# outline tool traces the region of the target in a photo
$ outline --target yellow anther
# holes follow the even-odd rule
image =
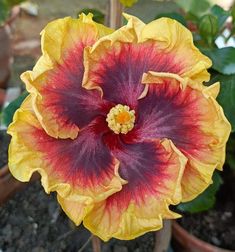
[[[119,104],[112,108],[111,108],[107,116],[106,120],[110,129],[114,131],[114,133],[119,134],[119,133],[126,134],[131,130],[133,129],[135,120],[135,112],[134,110],[130,110],[129,106]]]

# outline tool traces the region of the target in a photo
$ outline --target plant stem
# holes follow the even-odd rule
[[[122,18],[123,6],[120,2],[119,0],[109,0],[109,24],[110,28],[116,29],[122,26]]]
[[[69,231],[61,235],[57,238],[57,241],[59,241],[66,238],[75,232],[76,232],[76,229],[72,229],[74,230],[69,230]]]
[[[78,251],[78,252],[82,252],[90,242],[94,236],[92,234],[88,239]]]
[[[172,225],[172,221],[170,220],[165,220],[163,223],[163,227],[160,231],[156,231],[155,234],[155,246],[153,252],[166,252],[168,249],[170,243],[171,237]]]
[[[101,241],[98,237],[93,235],[92,238],[92,244],[93,252],[101,252]]]

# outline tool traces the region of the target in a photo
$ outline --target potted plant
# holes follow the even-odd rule
[[[234,165],[232,169],[226,164],[225,168],[226,170],[223,174],[222,178],[218,173],[215,173],[213,179],[213,184],[203,193],[196,199],[188,203],[180,204],[178,207],[184,217],[173,223],[173,232],[174,244],[176,251],[187,251],[194,252],[198,251],[203,252],[209,252],[218,251],[216,252],[234,251],[234,208],[235,210],[234,201],[235,203],[234,194],[234,189],[233,182],[235,178]]]
[[[202,50],[206,51],[207,54],[210,54],[215,55],[217,51],[212,51],[212,49],[214,50],[218,48],[214,47],[213,41],[211,38],[212,35],[213,40],[216,35],[213,29],[210,30],[211,31],[213,30],[213,32],[210,32],[209,35],[211,37],[207,37],[207,32],[203,34],[203,29],[208,26],[203,25],[200,30],[201,30],[199,35],[201,35],[200,39],[198,41],[198,46],[200,46],[201,41],[202,43]],[[213,191],[217,191],[218,187],[217,189],[217,184],[219,184],[221,183],[221,179],[217,175],[213,175],[216,177],[214,179],[218,181],[218,183],[214,183],[213,185],[216,189],[211,190]],[[109,114],[108,113],[107,120],[114,118],[115,113],[114,115],[111,110],[110,110]],[[65,208],[67,207],[66,203],[70,204],[71,203],[66,201],[67,199],[62,199],[61,197],[61,202],[63,202],[63,200],[65,200],[65,202],[63,206]],[[111,123],[109,128],[115,132],[116,128],[115,129]],[[211,21],[211,17],[206,17],[203,20],[207,22],[207,20]],[[125,111],[129,113],[130,117],[131,118],[135,118],[130,116],[134,115],[132,113],[131,115],[131,111]],[[213,72],[216,68],[216,64],[214,64],[213,66],[214,70],[212,70]],[[211,28],[212,22],[209,22],[209,28]],[[185,161],[184,158],[182,158],[182,165]],[[25,103],[26,105],[25,104],[26,108],[30,103]],[[182,204],[179,208],[181,207],[181,211],[183,206]],[[78,202],[70,202],[76,204]],[[98,205],[97,209],[99,210],[100,208]],[[129,22],[129,27],[131,24],[131,22]],[[221,97],[223,97],[223,94],[225,93],[222,93]],[[222,80],[222,77],[220,77],[220,80]],[[14,129],[12,132],[15,133]],[[32,147],[33,146],[30,146],[30,150]],[[120,107],[123,109],[124,109],[124,107]],[[227,115],[229,118],[229,113]],[[29,101],[29,98],[26,100]],[[56,138],[59,138],[57,135]],[[217,22],[215,22],[216,24],[217,26]],[[117,107],[118,110],[120,106],[119,107]],[[110,115],[111,118],[108,117]],[[201,21],[199,22],[202,22],[202,19]],[[220,98],[221,100],[223,99],[221,98]],[[39,125],[39,124],[40,123],[36,124]],[[26,140],[23,138],[22,138],[22,139]],[[29,142],[26,143],[29,144]],[[210,190],[210,189],[211,188],[207,189]],[[219,70],[221,69],[220,67]],[[120,133],[119,131],[118,134]],[[214,62],[216,63],[216,61]],[[116,109],[116,107],[114,108]],[[127,109],[126,107],[125,109]],[[63,153],[62,151],[61,153]],[[205,45],[207,46],[204,46]],[[226,112],[227,114],[227,111]],[[111,147],[111,144],[110,145]],[[34,156],[35,158],[35,155]],[[69,205],[68,206],[69,208]]]
[[[216,172],[213,177],[213,184],[197,198],[188,203],[179,204],[178,209],[184,217],[178,221],[173,223],[173,233],[174,243],[176,251],[200,252],[231,251],[235,251],[234,230],[234,213],[235,209],[234,204],[235,200],[234,195],[234,183],[235,175],[234,171],[235,167],[234,152],[235,146],[234,133],[235,127],[234,114],[235,108],[234,104],[235,96],[235,42],[234,38],[235,30],[235,7],[233,6],[227,11],[216,5],[212,6],[206,1],[195,2],[190,0],[187,6],[183,6],[183,1],[180,0],[176,2],[183,8],[182,15],[168,12],[160,16],[170,16],[176,19],[186,26],[193,32],[194,38],[194,42],[201,51],[211,58],[213,64],[210,70],[211,76],[211,81],[205,85],[209,86],[216,81],[220,82],[220,92],[217,99],[224,109],[225,114],[231,123],[232,127],[232,131],[227,146],[227,154],[223,173]],[[228,24],[227,20],[230,20]]]

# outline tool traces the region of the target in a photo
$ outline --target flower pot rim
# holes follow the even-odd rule
[[[185,247],[186,248],[195,248],[195,250],[190,250],[192,251],[211,252],[235,252],[235,250],[230,250],[221,248],[206,242],[202,240],[191,234],[178,223],[176,222],[178,221],[173,221],[172,229],[173,237],[180,245]]]
[[[0,168],[0,169],[0,206],[4,205],[6,202],[14,196],[16,192],[20,191],[25,188],[31,183],[39,179],[39,175],[37,174],[34,175],[28,183],[21,182],[15,179],[12,175],[9,170],[8,164],[5,165]],[[5,189],[3,190],[1,190],[1,189]]]
[[[4,103],[6,95],[6,90],[0,87],[0,107],[2,107]]]

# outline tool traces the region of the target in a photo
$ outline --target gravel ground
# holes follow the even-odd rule
[[[23,191],[19,192],[1,208],[0,206],[0,252],[60,252],[64,251],[69,252],[73,252],[78,251],[91,235],[85,228],[81,227],[77,228],[72,224],[62,211],[57,202],[54,193],[48,196],[43,190],[39,182],[32,183]],[[139,238],[131,241],[121,241],[113,239],[107,243],[102,243],[102,252],[149,252],[153,251],[154,241],[153,233],[149,233]],[[87,252],[92,252],[91,245],[89,244],[84,251]]]
[[[0,168],[4,166],[7,162],[8,157],[7,155],[8,149],[8,145],[10,140],[10,136],[5,133],[7,132],[3,131],[0,131]]]

